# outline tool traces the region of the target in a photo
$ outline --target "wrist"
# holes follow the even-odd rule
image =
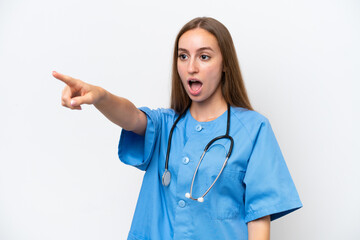
[[[94,105],[100,105],[108,98],[109,92],[102,88],[97,86],[94,87],[98,90],[96,91],[98,96],[96,102],[95,101]]]

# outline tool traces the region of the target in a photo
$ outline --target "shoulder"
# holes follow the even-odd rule
[[[231,108],[232,112],[232,117],[233,123],[238,129],[245,128],[248,133],[253,142],[255,138],[258,133],[262,127],[266,126],[270,126],[269,120],[263,115],[258,112],[239,107],[233,107]]]
[[[255,111],[239,107],[233,107],[231,108],[232,112],[232,115],[239,121],[245,125],[256,125],[264,123],[268,123],[269,121],[265,116]]]

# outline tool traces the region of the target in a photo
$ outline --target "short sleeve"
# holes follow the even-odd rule
[[[274,220],[300,208],[302,204],[278,144],[270,124],[266,118],[262,123],[255,139],[252,152],[248,161],[248,165],[244,179],[245,189],[245,221],[247,222],[269,215],[271,216],[271,220]]]
[[[133,132],[122,129],[122,130],[118,147],[118,155],[121,161],[126,164],[136,167],[141,170],[146,170],[149,163],[153,154],[155,145],[159,130],[161,126],[160,115],[155,110],[151,110],[147,107],[138,108],[145,113],[147,117],[147,124],[146,131],[144,136],[139,135]]]

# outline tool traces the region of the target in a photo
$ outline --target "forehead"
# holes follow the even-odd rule
[[[178,48],[181,48],[189,50],[195,50],[200,48],[209,47],[218,52],[219,48],[217,40],[215,36],[207,31],[201,28],[195,28],[197,29],[193,29],[186,32],[180,37],[178,45]]]

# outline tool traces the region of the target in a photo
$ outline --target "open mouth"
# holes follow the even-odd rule
[[[202,83],[202,82],[196,79],[189,79],[188,82],[189,87],[191,94],[194,94],[195,95],[199,93],[201,89],[203,84]]]

